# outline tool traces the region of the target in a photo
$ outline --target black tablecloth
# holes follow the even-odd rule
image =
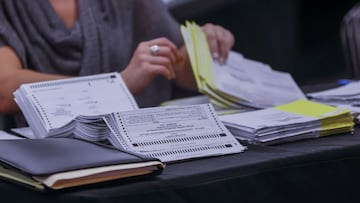
[[[145,178],[126,180],[58,192],[42,193],[36,192],[12,183],[0,181],[0,192],[1,202],[64,202],[68,203],[75,202],[164,202],[360,202],[357,184],[360,180],[360,131],[357,127],[357,133],[325,137],[272,146],[249,146],[245,152],[239,154],[207,158],[171,164],[167,166],[161,175],[151,179]]]

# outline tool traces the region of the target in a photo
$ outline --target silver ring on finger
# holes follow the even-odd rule
[[[160,50],[160,47],[157,45],[154,45],[150,46],[150,51],[153,56],[156,56]]]

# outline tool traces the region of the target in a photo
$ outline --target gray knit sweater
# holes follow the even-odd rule
[[[23,67],[42,72],[78,76],[116,71],[120,71],[126,67],[130,60],[132,54],[139,42],[153,39],[159,37],[167,37],[179,46],[182,42],[178,24],[169,14],[161,1],[157,0],[78,0],[79,12],[79,19],[72,28],[68,29],[47,0],[0,0],[0,46],[11,46],[21,60]],[[155,106],[171,97],[171,83],[162,77],[157,77],[142,94],[135,97],[140,107]]]

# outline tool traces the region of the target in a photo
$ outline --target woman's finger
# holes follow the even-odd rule
[[[177,59],[176,55],[172,50],[172,48],[167,46],[162,46],[154,45],[150,47],[150,54],[153,56],[160,56],[164,57],[169,58],[170,61],[172,65],[175,65],[177,61]],[[157,51],[152,51],[152,48],[156,47],[157,47]]]
[[[166,38],[158,38],[153,40],[151,40],[144,43],[149,47],[154,46],[156,46],[154,45],[161,47],[168,47],[173,54],[177,57],[177,51],[178,49],[176,45]]]
[[[205,24],[207,25],[203,26],[203,30],[207,37],[208,42],[210,51],[214,60],[218,60],[219,58],[219,51],[217,38],[217,34],[215,28],[214,30],[214,25],[210,24]]]
[[[175,74],[173,58],[174,58],[173,54],[168,47],[159,47],[159,49],[156,54],[156,55],[152,54],[150,49],[147,44],[141,44],[136,55],[137,56],[134,60],[136,59],[141,66],[146,66],[143,68],[146,68],[146,72],[153,72],[150,70],[148,70],[148,64],[164,66],[165,68],[169,70],[170,74],[170,75],[165,77],[172,79],[176,77]]]
[[[214,59],[222,64],[226,62],[229,52],[232,48],[234,44],[234,37],[231,32],[221,26],[217,25],[210,24],[206,24],[203,28],[204,31],[207,36],[209,47]]]
[[[223,36],[222,37],[218,38],[219,50],[220,59],[220,63],[224,64],[226,61],[228,57],[228,55],[234,44],[234,38],[233,36],[228,30],[224,29],[220,29],[219,31],[219,35]]]
[[[171,80],[173,77],[173,73],[171,73],[171,71],[166,66],[157,64],[156,63],[152,64],[154,63],[149,63],[148,65],[147,63],[147,68],[150,70],[153,75],[161,75],[165,77],[169,80]]]
[[[166,68],[170,73],[169,77],[166,78],[170,79],[174,79],[176,77],[174,67],[172,62],[168,57],[158,56],[153,56],[148,59],[149,64],[160,66],[162,66]]]

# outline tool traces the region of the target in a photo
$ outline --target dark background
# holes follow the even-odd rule
[[[193,20],[199,24],[210,22],[222,25],[230,30],[235,34],[236,40],[234,50],[242,53],[245,57],[261,61],[270,65],[274,69],[290,72],[299,85],[305,85],[320,82],[325,82],[341,78],[352,78],[348,73],[340,39],[340,28],[342,20],[345,14],[358,2],[353,0],[246,0],[192,0],[191,3],[185,3],[169,9],[180,23],[186,20]]]

